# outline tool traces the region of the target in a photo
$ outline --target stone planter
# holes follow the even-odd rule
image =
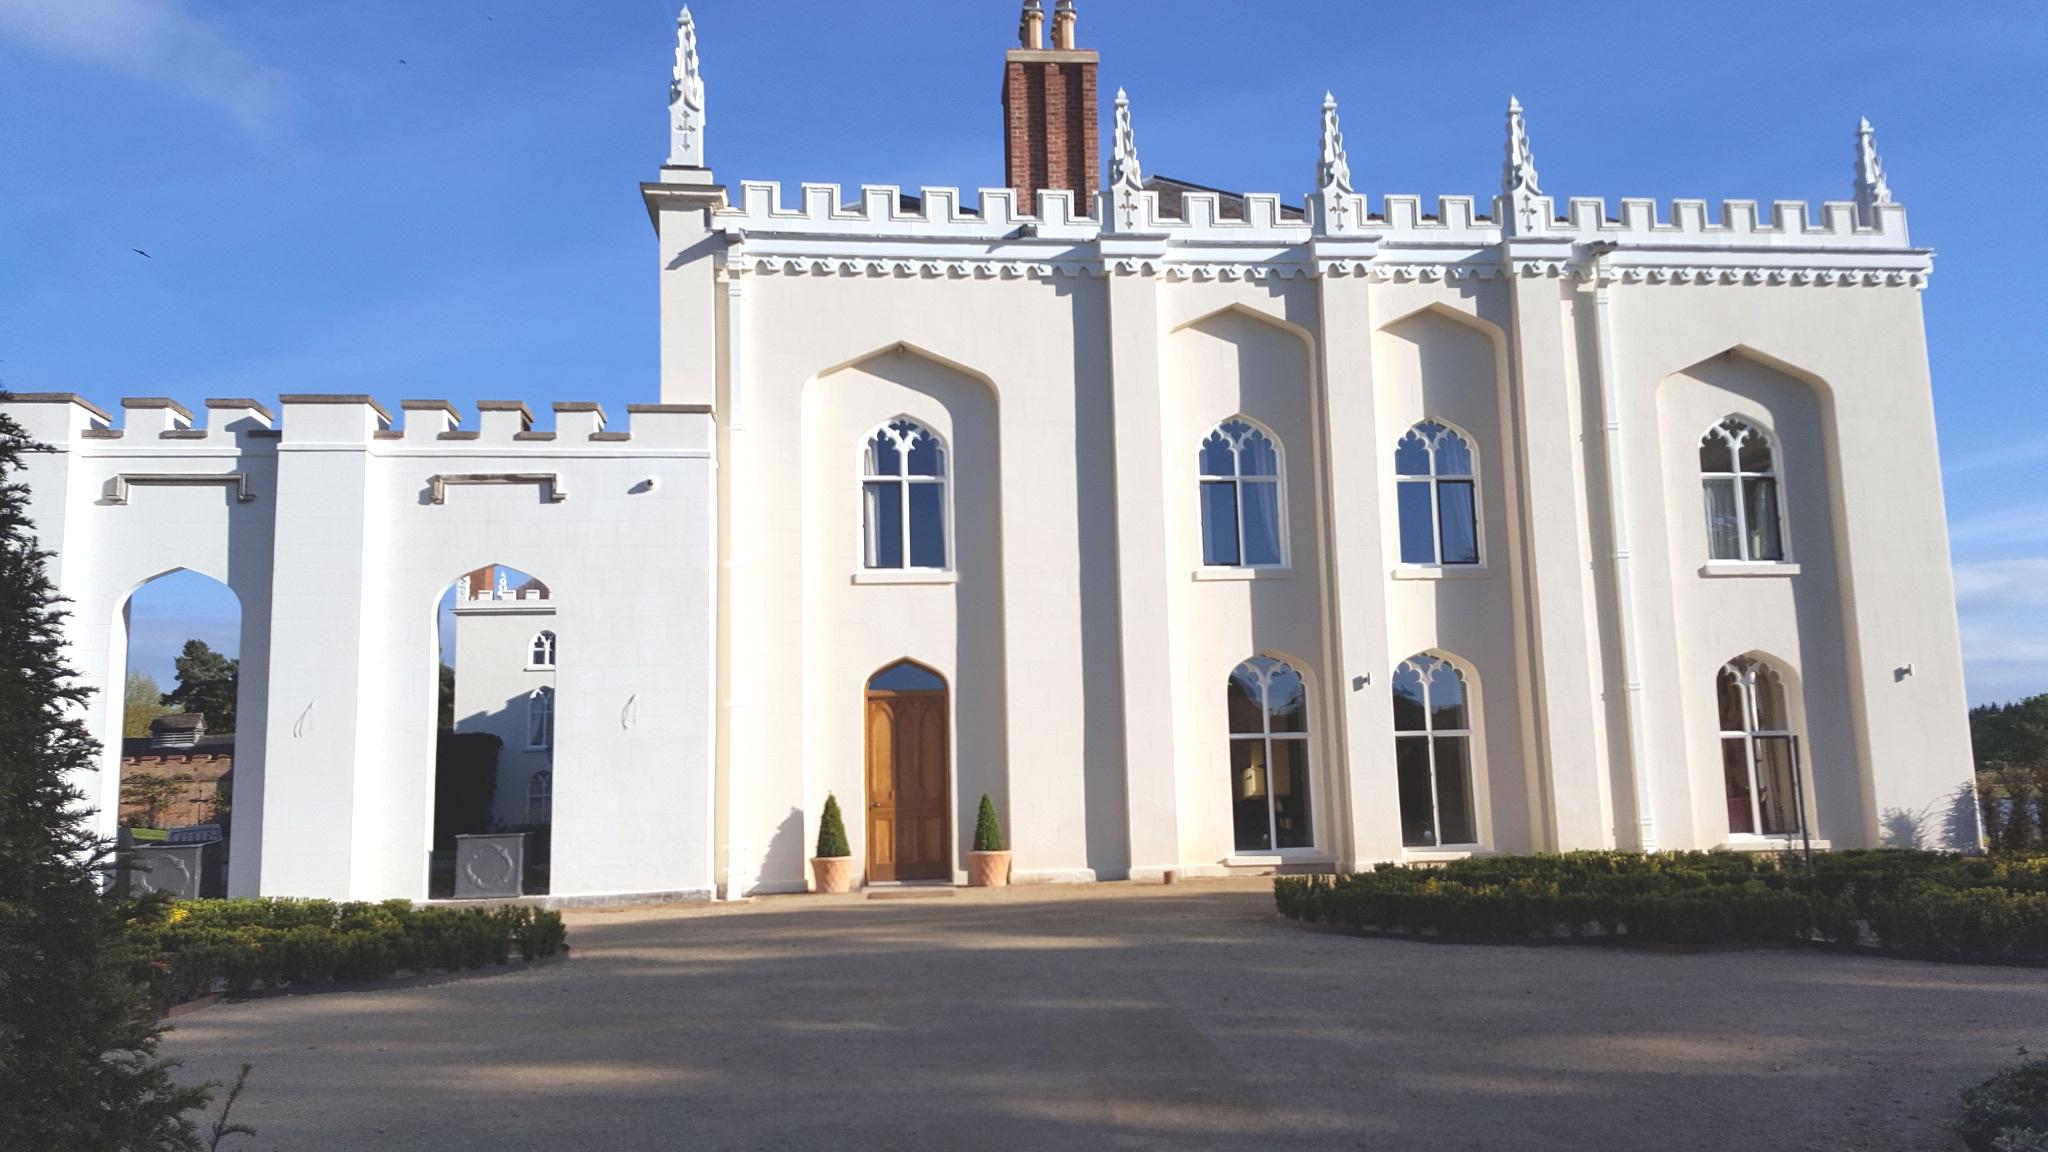
[[[454,899],[505,898],[523,896],[527,833],[505,833],[501,834],[457,834]]]
[[[1009,885],[1011,854],[1008,850],[991,852],[970,851],[969,885],[976,887],[1000,887]]]
[[[811,861],[815,891],[820,893],[841,894],[851,892],[855,885],[854,857],[849,856],[839,857],[812,857]]]

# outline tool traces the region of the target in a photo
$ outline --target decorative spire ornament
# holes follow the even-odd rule
[[[1322,106],[1320,139],[1315,188],[1309,199],[1317,235],[1328,235],[1358,231],[1364,223],[1364,200],[1353,191],[1350,171],[1334,95],[1327,90]]]
[[[1894,201],[1874,143],[1874,131],[1867,118],[1861,118],[1858,126],[1854,178],[1854,198],[1858,223],[1867,226],[1875,226],[1875,207],[1890,204]]]
[[[1507,111],[1507,132],[1501,182],[1501,197],[1507,203],[1496,211],[1505,212],[1503,225],[1509,235],[1527,234],[1538,230],[1547,212],[1536,204],[1536,200],[1543,196],[1521,106],[1517,98],[1511,95]]]
[[[690,10],[685,5],[678,16],[675,61],[669,98],[671,137],[668,165],[701,168],[704,164],[705,92],[699,68],[696,30]]]
[[[1317,191],[1324,193],[1335,191],[1347,195],[1352,193],[1351,176],[1338,117],[1337,104],[1332,93],[1327,90],[1322,106],[1320,152],[1316,180]]]
[[[1142,205],[1143,179],[1131,120],[1129,99],[1125,91],[1119,87],[1114,104],[1114,127],[1108,189],[1113,225],[1118,230],[1135,229]]]

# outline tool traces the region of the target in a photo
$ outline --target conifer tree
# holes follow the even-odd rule
[[[0,1148],[30,1152],[89,1150],[186,1151],[200,1146],[188,1112],[205,1103],[205,1089],[177,1087],[157,1051],[160,1030],[122,938],[127,905],[98,891],[107,847],[89,832],[81,796],[68,777],[94,769],[99,747],[78,716],[85,695],[65,663],[60,631],[62,613],[27,518],[27,490],[20,480],[23,454],[32,448],[18,424],[0,414]]]

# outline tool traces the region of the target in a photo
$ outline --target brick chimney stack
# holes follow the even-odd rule
[[[1097,52],[1075,49],[1076,12],[1073,0],[1055,0],[1051,50],[1041,46],[1045,19],[1041,0],[1024,0],[1019,29],[1019,47],[1007,52],[1002,100],[1005,114],[1005,161],[1007,185],[1016,192],[1019,211],[1036,215],[1039,190],[1065,190],[1074,193],[1076,213],[1092,212],[1092,198],[1098,187],[1098,119],[1096,85]]]

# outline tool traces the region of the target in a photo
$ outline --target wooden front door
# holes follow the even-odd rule
[[[869,881],[897,881],[952,878],[948,757],[948,697],[945,691],[895,692],[870,688],[866,703],[866,768],[868,797],[867,852]]]

